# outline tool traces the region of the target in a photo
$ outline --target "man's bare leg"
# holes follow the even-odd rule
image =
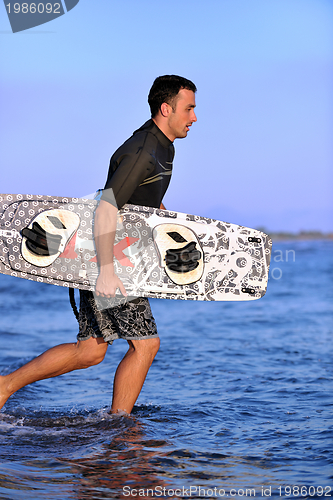
[[[151,339],[145,339],[128,341],[129,345],[129,349],[120,363],[117,369],[114,380],[112,407],[110,412],[115,413],[124,411],[129,414],[131,411],[139,395],[149,369],[158,351],[160,343],[159,338],[153,338]]]
[[[86,340],[55,346],[10,374],[4,376],[0,376],[0,409],[4,405],[8,398],[14,393],[21,388],[36,381],[57,376],[77,369],[82,369],[100,363],[104,358],[108,345],[101,337],[96,339],[92,337]]]

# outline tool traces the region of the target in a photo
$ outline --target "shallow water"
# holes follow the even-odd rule
[[[324,241],[282,243],[274,246],[270,280],[266,296],[259,301],[239,303],[205,303],[151,300],[161,339],[161,347],[131,416],[113,416],[109,414],[113,375],[118,363],[126,351],[126,342],[116,340],[100,365],[36,383],[21,390],[11,397],[0,414],[0,499],[58,499],[153,498],[200,498],[243,497],[328,498],[333,495],[332,352],[333,242]],[[54,344],[75,340],[77,325],[69,304],[67,290],[0,275],[0,371],[7,374]]]

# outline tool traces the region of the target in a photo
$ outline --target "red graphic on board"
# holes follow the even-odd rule
[[[114,255],[122,266],[135,267],[128,258],[123,252],[125,249],[137,241],[138,241],[138,238],[130,237],[126,237],[115,245],[114,246]],[[70,259],[75,259],[78,255],[75,250],[75,248],[77,233],[76,233],[69,242],[62,253],[58,257]],[[97,257],[95,256],[88,262],[97,262]]]
[[[130,237],[126,237],[115,245],[114,248],[114,255],[122,266],[127,266],[134,267],[134,265],[123,252],[123,250],[131,245],[136,242],[139,238]]]
[[[70,259],[74,259],[79,256],[78,255],[75,251],[75,246],[77,233],[76,232],[69,242],[62,253],[58,257]]]

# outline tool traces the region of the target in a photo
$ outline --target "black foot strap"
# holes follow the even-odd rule
[[[32,228],[33,229],[25,228],[21,231],[22,236],[27,237],[26,245],[29,251],[39,256],[50,256],[56,254],[59,250],[60,244],[62,239],[60,235],[55,235],[47,232],[36,222],[34,222]]]
[[[165,261],[168,268],[172,271],[181,273],[185,273],[193,270],[198,267],[201,256],[201,252],[196,249],[196,242],[189,242],[185,247],[178,249],[171,249],[166,251]]]

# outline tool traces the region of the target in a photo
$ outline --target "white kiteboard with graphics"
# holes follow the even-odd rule
[[[139,206],[125,205],[118,213],[117,230],[114,248],[115,271],[124,284],[128,295],[175,299],[240,301],[258,299],[266,293],[272,241],[268,236],[260,231],[203,217]],[[0,273],[46,283],[68,287],[93,290],[98,276],[98,268],[93,237],[93,226],[94,214],[98,201],[89,199],[13,194],[0,194]]]

